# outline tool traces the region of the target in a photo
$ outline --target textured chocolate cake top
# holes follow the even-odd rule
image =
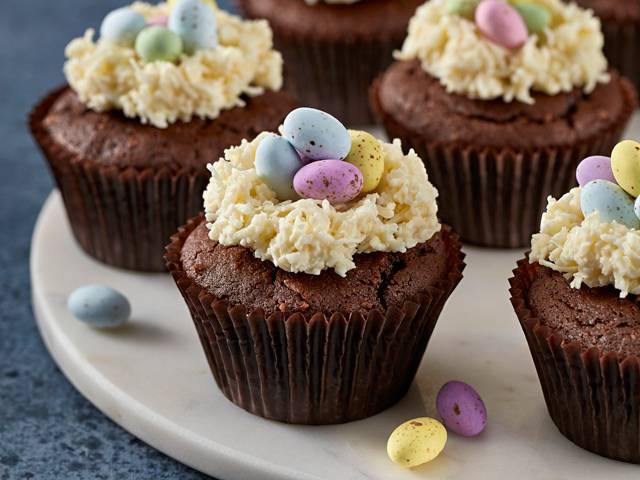
[[[283,311],[287,316],[299,312],[309,319],[318,312],[329,316],[335,312],[359,312],[365,316],[374,308],[384,314],[391,306],[400,307],[405,301],[414,300],[417,295],[448,275],[447,248],[440,233],[435,234],[431,239],[403,253],[380,253],[360,254],[353,257],[357,267],[348,272],[346,277],[341,277],[331,270],[325,270],[319,275],[287,272],[274,266],[272,262],[257,260],[249,249],[241,246],[226,247],[209,238],[206,222],[202,222],[188,237],[182,249],[180,259],[187,277],[192,279],[207,292],[220,299],[227,298],[232,305],[244,304],[248,311],[261,307],[267,317],[277,311]]]
[[[419,133],[428,142],[458,143],[487,147],[502,147],[520,149],[572,145],[608,128],[618,122],[625,104],[636,102],[634,92],[630,83],[613,72],[611,82],[607,84],[599,84],[591,94],[587,95],[577,88],[570,92],[550,96],[533,92],[535,103],[531,105],[519,102],[506,103],[501,100],[473,100],[461,95],[449,94],[439,82],[421,68],[419,60],[396,62],[386,71],[374,88],[382,110],[410,130]]]
[[[619,298],[619,292],[612,286],[593,288],[583,286],[579,289],[572,288],[569,281],[564,278],[562,274],[545,267],[541,267],[529,290],[528,305],[534,317],[538,318],[554,332],[562,334],[565,338],[565,342],[578,341],[585,350],[596,345],[602,352],[611,351],[617,352],[621,360],[630,355],[640,355],[640,310],[637,296]]]
[[[203,170],[207,163],[215,162],[221,157],[228,146],[240,144],[243,139],[251,140],[263,130],[276,130],[289,112],[297,106],[293,97],[283,92],[267,92],[260,96],[246,99],[246,107],[238,107],[225,111],[215,120],[195,118],[189,122],[177,122],[164,129],[142,124],[136,119],[127,118],[118,110],[101,113],[88,109],[71,89],[66,89],[55,102],[44,119],[43,126],[54,141],[63,149],[101,164],[127,168],[143,169],[147,167],[196,170]]]
[[[240,7],[249,18],[267,18],[275,32],[303,37],[317,38],[322,41],[331,40],[353,41],[357,38],[382,38],[405,37],[408,23],[417,8],[425,0],[368,0],[350,4],[331,5],[321,1],[314,5],[309,5],[302,0],[238,0]]]

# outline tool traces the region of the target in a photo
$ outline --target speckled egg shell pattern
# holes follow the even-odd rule
[[[309,164],[301,168],[296,174],[293,182],[295,190],[301,197],[318,200],[327,200],[333,205],[345,203],[355,198],[362,191],[363,177],[361,173],[354,165],[338,160],[321,160]]]
[[[450,381],[445,384],[438,393],[436,401],[437,410],[442,417],[446,426],[458,434],[466,436],[472,436],[481,432],[485,427],[487,420],[487,413],[485,405],[480,396],[473,388],[464,382],[456,381]]]

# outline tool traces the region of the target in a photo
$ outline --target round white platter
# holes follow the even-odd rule
[[[41,335],[54,360],[77,389],[109,418],[142,440],[179,461],[222,480],[319,479],[329,480],[382,479],[583,479],[613,478],[620,480],[640,478],[640,466],[608,460],[578,448],[559,433],[549,417],[526,341],[510,304],[508,279],[523,251],[465,248],[468,265],[465,276],[443,311],[414,382],[407,396],[394,407],[369,419],[344,425],[315,427],[284,424],[256,417],[231,404],[219,391],[210,372],[185,304],[170,275],[134,273],[106,266],[85,254],[74,241],[58,191],[53,192],[43,207],[34,232],[31,255],[32,300]],[[409,470],[394,465],[386,454],[386,441],[395,427],[412,418],[437,415],[434,399],[441,385],[454,378],[471,384],[483,397],[488,411],[488,425],[479,436],[467,438],[450,432],[445,450],[434,461]],[[75,319],[66,308],[66,298],[77,287],[92,283],[107,284],[124,293],[132,303],[132,319],[126,326],[110,331],[93,329]],[[634,133],[627,138],[640,138],[640,122],[636,115]]]

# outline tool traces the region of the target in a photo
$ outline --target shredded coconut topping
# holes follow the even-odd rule
[[[392,144],[380,142],[384,157],[385,167],[381,182],[373,192],[345,204],[332,206],[329,202],[309,199],[279,202],[274,192],[260,180],[254,167],[255,152],[259,144],[270,133],[262,133],[252,142],[243,141],[240,146],[226,150],[224,159],[208,166],[213,176],[203,196],[207,220],[211,238],[225,245],[240,245],[253,249],[257,258],[270,261],[286,271],[318,274],[324,269],[333,268],[338,275],[345,276],[347,271],[354,268],[353,255],[357,253],[381,252],[403,252],[432,237],[440,228],[437,218],[436,189],[429,181],[422,161],[412,150],[405,156],[397,139]]]
[[[81,100],[90,108],[99,112],[115,109],[121,109],[128,118],[138,117],[143,124],[149,123],[159,128],[164,128],[178,120],[189,122],[194,116],[212,119],[217,118],[223,110],[246,105],[241,95],[258,96],[268,89],[276,91],[282,87],[282,57],[272,46],[272,32],[266,20],[246,21],[219,9],[215,12],[218,24],[219,47],[199,50],[192,55],[182,54],[177,64],[161,61],[147,63],[137,56],[133,47],[124,47],[109,41],[93,42],[94,30],[88,29],[83,37],[72,40],[64,51],[68,59],[64,67],[66,78]],[[170,9],[164,2],[156,6],[136,1],[130,6],[147,18],[161,14],[168,15]]]
[[[446,8],[446,0],[431,0],[418,8],[410,23],[407,37],[401,51],[393,52],[397,60],[419,59],[424,70],[438,79],[448,92],[486,100],[500,98],[509,103],[514,99],[526,103],[532,104],[531,90],[551,95],[570,91],[575,87],[581,87],[589,94],[599,83],[608,83],[607,62],[602,51],[604,43],[600,20],[589,10],[582,9],[574,3],[565,3],[560,0],[532,0],[552,13],[552,22],[540,36],[532,34],[520,50],[514,51],[503,48],[488,40],[472,21],[448,12]]]
[[[547,210],[542,216],[540,233],[533,235],[530,261],[539,263],[552,269],[563,273],[566,279],[572,279],[571,286],[579,289],[582,283],[590,287],[612,285],[620,291],[620,297],[624,298],[629,294],[640,295],[640,232],[615,222],[601,224],[599,213],[597,211],[584,218],[580,205],[581,187],[576,187],[557,201],[549,196]]]

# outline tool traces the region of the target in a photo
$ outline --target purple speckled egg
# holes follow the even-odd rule
[[[507,3],[499,0],[483,0],[477,7],[475,13],[475,22],[480,31],[491,41],[507,49],[516,50],[521,48],[527,41],[529,34],[527,27],[520,13],[513,7]]]
[[[157,15],[147,20],[147,25],[150,26],[155,25],[168,26],[168,24],[169,18],[165,15]]]
[[[322,200],[326,199],[333,205],[345,203],[355,198],[361,191],[363,187],[363,177],[357,167],[343,161],[330,159],[313,162],[301,168],[296,174],[293,181],[295,191],[303,198]]]
[[[618,184],[614,176],[611,165],[611,158],[603,156],[591,156],[584,159],[579,165],[576,172],[576,177],[580,186],[583,187],[591,181],[596,180],[605,180],[615,184]]]
[[[478,434],[484,429],[487,419],[487,413],[485,405],[480,396],[474,389],[464,382],[458,381],[449,381],[440,390],[437,396],[436,401],[437,410],[442,417],[446,426],[458,434],[465,436],[473,436]]]
[[[315,160],[309,157],[296,150],[302,161],[303,165],[306,165],[313,162]]]

